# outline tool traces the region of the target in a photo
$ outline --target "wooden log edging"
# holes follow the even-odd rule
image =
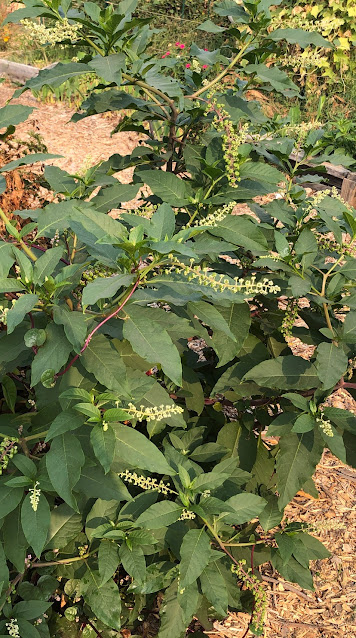
[[[37,76],[40,70],[36,67],[3,59],[0,59],[0,76],[7,76],[13,81],[21,84],[25,84],[27,80]]]

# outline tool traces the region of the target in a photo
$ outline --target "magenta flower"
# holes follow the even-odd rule
[[[204,51],[208,51],[208,49],[206,48],[204,48]]]
[[[189,63],[188,64],[187,62],[186,67],[188,70],[191,66],[191,64]]]
[[[176,47],[180,47],[180,43],[181,44],[178,40],[175,44]]]
[[[204,65],[202,65],[202,69],[204,69],[204,70],[208,68],[208,65],[206,64]]]
[[[180,49],[184,49],[185,47],[186,46],[182,43],[180,43],[179,46]]]

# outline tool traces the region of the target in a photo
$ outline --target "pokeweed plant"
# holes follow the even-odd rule
[[[212,619],[225,617],[230,610],[251,612],[250,633],[262,636],[267,601],[258,566],[269,561],[284,578],[313,590],[309,561],[329,556],[306,524],[284,520],[284,509],[300,489],[316,494],[311,478],[325,448],[350,465],[354,462],[356,425],[353,413],[328,406],[327,398],[340,386],[355,394],[356,295],[354,291],[356,214],[332,189],[308,198],[299,184],[307,168],[298,155],[297,166],[288,157],[294,147],[317,167],[313,146],[323,133],[298,129],[267,140],[264,129],[269,123],[256,102],[248,102],[245,91],[257,79],[268,91],[299,92],[283,71],[266,63],[282,38],[322,47],[328,44],[316,33],[267,30],[270,19],[267,1],[215,4],[218,16],[234,16],[226,28],[204,23],[204,30],[225,29],[223,49],[210,52],[191,47],[198,63],[178,80],[170,77],[176,61],[171,57],[157,60],[146,52],[151,33],[147,21],[132,15],[137,4],[130,0],[102,10],[94,3],[85,3],[80,11],[68,2],[27,0],[25,7],[11,14],[11,20],[40,18],[77,25],[86,57],[42,71],[14,94],[60,85],[70,77],[96,73],[101,83],[72,119],[126,109],[116,130],[139,131],[139,143],[129,156],[116,155],[76,176],[46,165],[44,177],[59,199],[42,209],[19,212],[28,221],[21,227],[0,211],[5,230],[1,244],[1,381],[3,394],[0,418],[1,610],[0,633],[32,638],[66,635],[111,637],[125,627],[134,632],[158,608],[160,638],[184,636],[187,628],[208,630]],[[7,130],[27,118],[32,108],[8,103],[0,112],[0,125]],[[36,152],[2,167],[1,174],[25,164],[53,158]],[[112,175],[133,167],[132,183],[122,184]],[[295,337],[308,346],[309,360],[294,352]],[[252,214],[233,215],[235,202],[248,202]],[[107,213],[136,198],[136,204],[115,218]],[[257,204],[253,198],[280,190],[279,197]]]

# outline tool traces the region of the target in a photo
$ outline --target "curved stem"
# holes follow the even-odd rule
[[[233,58],[228,66],[216,76],[213,80],[202,87],[191,95],[186,97],[190,99],[194,99],[198,97],[202,94],[209,90],[229,73],[237,63],[243,56],[245,52],[252,42],[250,41],[243,45],[237,55]]]
[[[129,300],[135,291],[138,286],[140,281],[140,276],[134,284],[131,289],[129,293],[125,298],[121,305],[113,312],[106,317],[98,324],[95,327],[89,334],[85,341],[85,342],[79,353],[77,353],[62,372],[57,373],[54,377],[54,380],[61,376],[65,374],[72,366],[79,357],[86,349],[95,333],[108,321],[116,316],[122,309]]]

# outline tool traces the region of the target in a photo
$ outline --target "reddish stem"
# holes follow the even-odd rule
[[[65,374],[72,366],[79,357],[86,349],[95,333],[106,323],[111,319],[115,317],[122,309],[129,300],[137,288],[139,284],[140,279],[138,278],[134,284],[132,289],[126,298],[118,308],[99,323],[90,333],[86,339],[84,344],[80,351],[80,353],[76,354],[63,371],[56,374],[53,379],[56,379]]]

